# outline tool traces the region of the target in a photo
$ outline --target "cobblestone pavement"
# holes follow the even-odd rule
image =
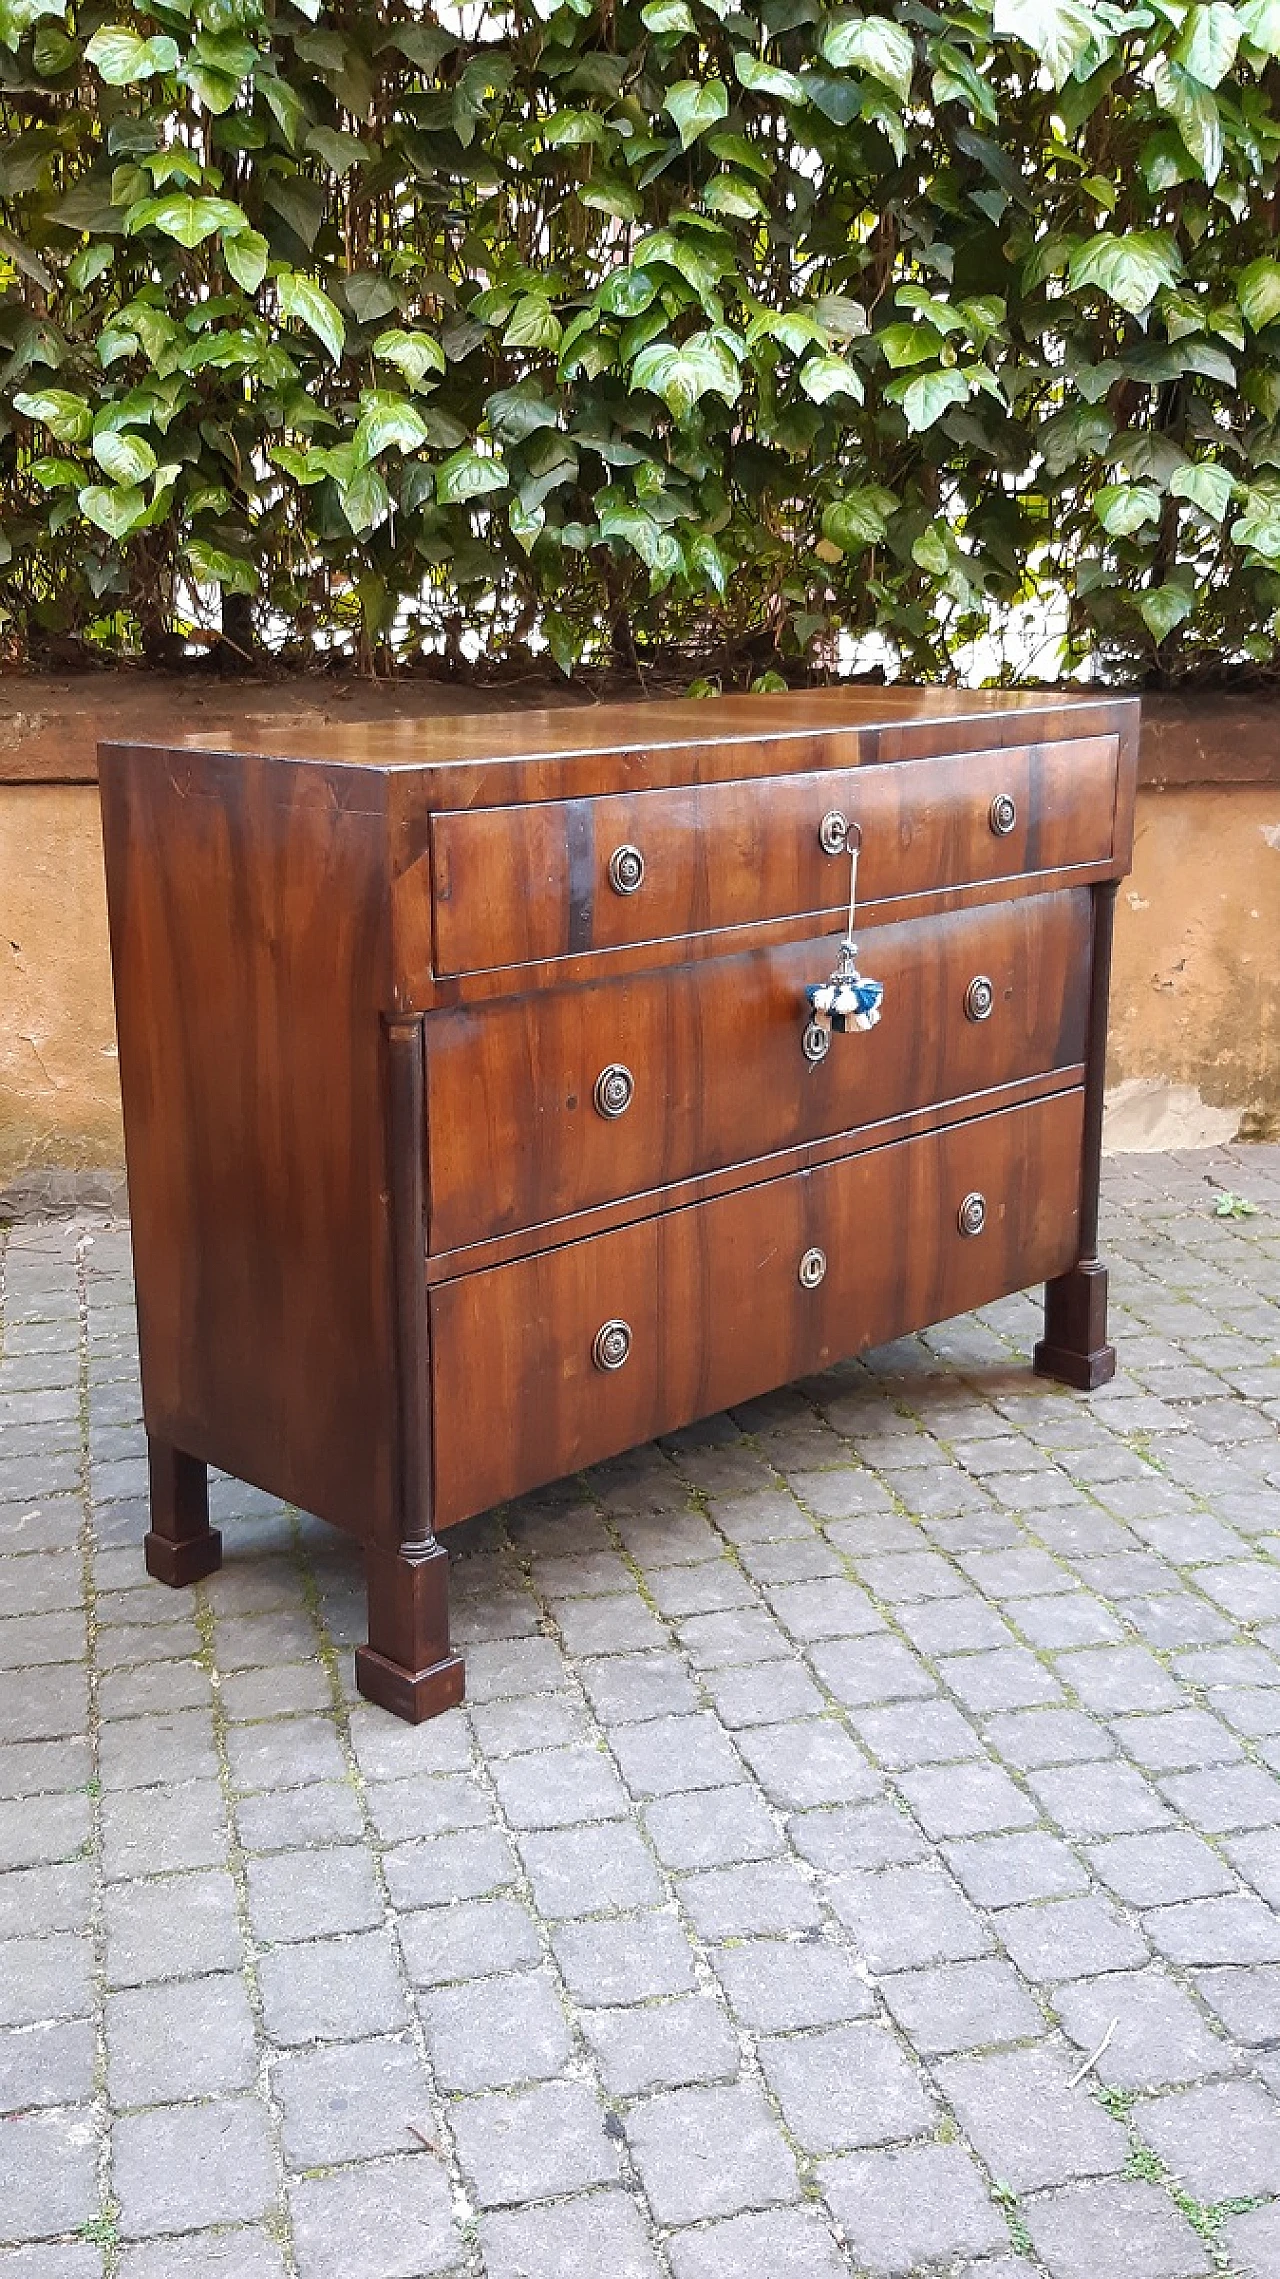
[[[975,2279],[1187,2279],[1213,2271],[1280,2273],[1280,1148],[1112,1162],[1105,1219],[1122,1374],[1091,1401],[1037,1383],[1025,1367],[1038,1307],[1021,1297],[811,1381],[462,1530],[453,1538],[456,1629],[467,1655],[469,1707],[415,1732],[353,1700],[350,1649],[362,1634],[358,1554],[345,1540],[230,1481],[216,1483],[227,1565],[208,1587],[173,1595],[142,1575],[143,1461],[127,1234],[106,1224],[14,1229],[7,1244],[0,1396],[0,2237],[0,2279],[403,2279],[450,2270],[497,2279],[812,2279],[944,2269]],[[1253,1198],[1257,1216],[1215,1218],[1212,1181]]]

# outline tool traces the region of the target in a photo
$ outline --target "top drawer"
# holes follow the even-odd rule
[[[1005,878],[1106,864],[1114,850],[1117,738],[1108,736],[846,769],[435,815],[431,825],[436,973],[444,976],[481,971],[846,908],[849,859],[824,845],[823,819],[835,815],[861,828],[860,905]]]

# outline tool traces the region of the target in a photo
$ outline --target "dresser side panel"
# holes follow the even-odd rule
[[[380,1011],[389,976],[384,780],[370,771],[298,769],[283,761],[111,747],[102,752],[101,789],[146,1419],[152,1434],[356,1533],[395,1538],[397,1445]]]

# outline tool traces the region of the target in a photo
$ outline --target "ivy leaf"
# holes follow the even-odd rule
[[[82,514],[113,540],[121,540],[142,521],[148,510],[148,503],[142,489],[131,486],[122,488],[91,486],[80,492],[78,501]]]
[[[269,247],[266,238],[251,228],[224,236],[222,250],[224,263],[235,282],[250,295],[255,293],[265,277],[269,258]]]
[[[1250,548],[1270,563],[1280,565],[1280,492],[1258,486],[1247,494],[1244,511],[1231,526],[1230,535],[1234,543]]]
[[[883,16],[856,17],[838,16],[828,24],[821,41],[821,53],[835,68],[858,70],[886,85],[904,104],[909,96],[915,58],[913,42],[905,27]]]
[[[503,346],[556,350],[562,339],[562,326],[544,295],[527,294],[519,301],[503,335]]]
[[[1068,282],[1073,290],[1092,284],[1127,311],[1136,315],[1146,311],[1162,286],[1173,286],[1181,273],[1181,261],[1174,240],[1167,232],[1147,231],[1120,236],[1105,231],[1091,238],[1071,257]]]
[[[1217,462],[1204,461],[1180,468],[1172,476],[1169,486],[1171,495],[1189,500],[1217,523],[1223,521],[1236,487],[1227,469]]]
[[[349,482],[339,485],[339,498],[343,513],[354,534],[359,535],[379,522],[390,510],[391,498],[384,479],[373,465],[359,467]]]
[[[381,333],[372,343],[372,354],[399,370],[412,387],[418,387],[428,374],[442,375],[446,367],[444,352],[438,341],[428,334],[393,328]]]
[[[889,399],[900,404],[911,432],[924,432],[937,423],[949,408],[967,402],[969,393],[968,383],[956,369],[944,369],[919,376],[909,381],[897,380],[885,391]]]
[[[714,590],[721,599],[726,598],[728,583],[728,569],[723,556],[713,537],[701,532],[691,540],[687,549],[687,569],[689,574],[700,578],[704,586]]]
[[[1240,308],[1247,322],[1255,332],[1260,332],[1280,314],[1280,263],[1269,257],[1264,257],[1249,265],[1240,275],[1238,282],[1238,296]]]
[[[120,26],[106,26],[96,31],[85,48],[85,59],[107,84],[125,86],[139,83],[157,75],[176,71],[180,58],[176,43],[167,36],[159,35],[144,39],[135,32]]]
[[[827,507],[822,516],[822,535],[844,554],[853,554],[880,543],[887,534],[888,520],[897,509],[898,501],[894,494],[880,486],[868,485],[850,492]]]
[[[197,197],[184,193],[170,193],[164,197],[143,200],[130,208],[126,223],[127,234],[134,234],[142,228],[153,227],[188,248],[195,247],[218,231],[244,232],[248,230],[247,218],[242,209],[231,201],[213,197]]]
[[[596,505],[602,537],[618,539],[631,548],[650,570],[651,590],[662,590],[683,567],[683,557],[678,540],[642,507],[618,491],[610,490],[596,497]]]
[[[403,453],[415,450],[427,441],[428,431],[424,419],[408,399],[380,390],[366,390],[361,397],[361,417],[356,430],[355,445],[357,461],[370,462],[387,448],[394,447]]]
[[[107,429],[95,436],[92,447],[94,457],[112,483],[127,487],[136,486],[145,480],[155,471],[157,464],[156,454],[144,438],[131,433]]]
[[[84,468],[79,462],[55,457],[42,457],[32,462],[29,470],[33,478],[42,489],[49,490],[69,487],[78,489],[83,485]]]
[[[865,401],[865,389],[860,376],[844,359],[832,353],[808,358],[800,369],[799,378],[802,389],[816,404],[824,404],[834,396],[844,396],[859,404]]]
[[[93,413],[84,399],[64,390],[44,390],[30,393],[19,393],[13,398],[14,408],[26,417],[45,425],[59,443],[74,444],[86,441],[93,427]]]
[[[726,214],[737,219],[756,219],[765,215],[768,209],[761,194],[754,186],[725,170],[713,177],[702,190],[702,204],[706,211],[715,214]]]
[[[740,84],[751,92],[774,96],[783,101],[800,104],[807,100],[803,83],[794,73],[769,64],[746,51],[739,51],[735,56],[735,72]]]
[[[1256,49],[1266,56],[1280,56],[1280,0],[1248,0],[1248,4],[1237,10],[1242,36]]]
[[[466,446],[447,459],[438,470],[436,482],[437,497],[442,504],[454,504],[484,496],[509,487],[509,475],[504,465],[494,457],[481,455],[473,446]]]
[[[1116,539],[1132,536],[1147,525],[1159,521],[1161,506],[1159,493],[1150,485],[1138,483],[1133,485],[1115,484],[1102,486],[1096,494],[1094,504],[1098,519],[1108,534]]]
[[[1056,89],[1062,89],[1103,32],[1098,12],[1084,0],[995,0],[992,27],[996,39],[1016,40],[1033,49],[1048,72]]]
[[[697,32],[695,20],[685,0],[648,0],[648,4],[641,9],[641,20],[650,31],[659,36],[686,36]]]
[[[313,280],[298,272],[284,272],[277,281],[281,315],[287,320],[295,319],[305,324],[320,340],[336,364],[341,361],[345,340],[345,323],[336,306]]]
[[[1194,606],[1193,597],[1182,586],[1167,583],[1142,593],[1138,601],[1139,613],[1158,645],[1180,624],[1190,616]]]
[[[705,82],[688,79],[676,82],[664,95],[663,108],[673,120],[679,134],[682,148],[687,150],[697,138],[727,116],[729,106],[727,90],[722,80],[715,78]]]
[[[1188,10],[1173,50],[1174,58],[1190,76],[1208,88],[1217,88],[1230,72],[1235,59],[1243,28],[1236,9],[1222,0],[1209,0],[1203,5],[1197,0]]]
[[[260,577],[256,564],[246,558],[218,549],[202,540],[193,538],[184,549],[184,557],[192,573],[200,583],[215,584],[232,593],[251,595],[259,591]]]
[[[661,397],[678,422],[684,422],[704,395],[715,392],[731,405],[741,393],[741,377],[738,365],[725,343],[710,332],[700,332],[678,347],[668,341],[657,341],[642,349],[632,365],[632,384]]]

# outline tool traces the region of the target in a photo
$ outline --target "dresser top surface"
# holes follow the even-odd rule
[[[596,755],[706,749],[717,745],[779,743],[843,733],[869,739],[884,731],[945,732],[982,723],[998,745],[1017,737],[1078,737],[1116,730],[1137,717],[1138,700],[1111,692],[923,688],[901,685],[856,686],[771,696],[748,695],[461,714],[344,725],[333,721],[276,729],[264,722],[225,739],[211,727],[154,743],[156,751],[183,751],[389,771],[451,769],[459,766],[565,760]],[[149,738],[103,743],[101,751],[147,749]]]

